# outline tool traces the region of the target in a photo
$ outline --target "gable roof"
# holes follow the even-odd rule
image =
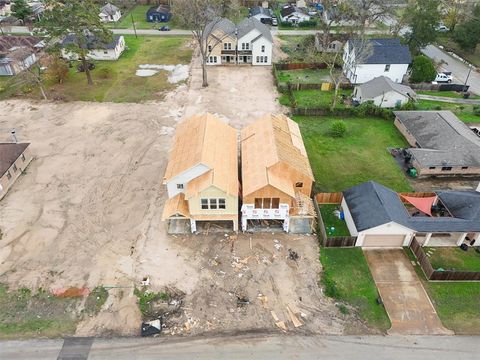
[[[351,188],[343,192],[344,197],[358,231],[367,230],[390,222],[394,222],[410,229],[421,232],[475,232],[480,231],[480,222],[477,217],[480,206],[480,193],[469,191],[446,191],[437,193],[444,204],[449,210],[453,217],[410,216],[397,193],[386,187],[373,181],[369,181]],[[454,209],[453,213],[448,205]]]
[[[376,38],[374,39],[368,39],[368,43],[371,47],[371,53],[365,60],[357,63],[368,64],[410,64],[412,60],[408,46],[401,44],[399,38]],[[367,46],[360,40],[356,39],[352,39],[348,41],[350,51],[356,47],[363,47]]]
[[[314,181],[313,175],[298,124],[284,115],[274,115],[268,114],[243,129],[241,133],[242,175],[242,182],[243,196],[246,196],[268,185],[273,186],[291,196],[295,196],[294,185],[285,173],[278,173],[275,165],[282,164],[295,171],[304,175]]]
[[[162,4],[159,5],[155,6],[153,6],[148,9],[147,13],[156,12],[161,13],[165,13],[167,14],[171,12],[170,6]]]
[[[119,11],[119,8],[114,5],[110,3],[108,3],[102,7],[100,13],[113,16],[114,15]]]
[[[415,139],[419,146],[415,148],[410,148],[409,150],[421,166],[480,166],[480,137],[475,134],[466,124],[461,121],[450,111],[395,111],[394,113],[398,121],[405,126],[408,131]]]
[[[33,49],[34,48],[40,48],[44,46],[42,44],[43,40],[41,37],[31,36],[20,36],[8,35],[0,36],[0,53],[9,51],[13,48],[20,47],[24,47]]]
[[[363,98],[372,99],[378,96],[380,96],[390,91],[396,92],[408,98],[412,98],[416,96],[416,93],[408,86],[400,84],[394,82],[389,78],[384,76],[380,76],[360,85],[359,86]]]
[[[231,35],[235,34],[236,27],[234,23],[230,20],[225,18],[217,18],[212,21],[206,26],[204,34],[207,36],[214,32],[214,31],[218,29],[225,33],[225,35]]]
[[[200,164],[207,166],[211,170],[187,183],[186,197],[190,198],[199,192],[212,185],[232,195],[238,195],[238,173],[237,140],[237,131],[213,115],[208,113],[201,115],[195,115],[185,120],[178,125],[173,145],[170,154],[170,159],[167,166],[164,178],[167,182],[184,172]]]
[[[7,171],[21,155],[30,144],[28,143],[0,143],[0,177],[2,177]]]
[[[249,14],[252,16],[255,16],[260,14],[268,17],[272,17],[272,11],[269,9],[264,8],[260,6],[254,6],[249,10]]]
[[[89,49],[114,49],[118,45],[119,41],[123,36],[119,35],[113,35],[112,41],[106,43],[99,40],[93,35],[87,36],[87,43],[86,47]],[[72,33],[68,34],[62,41],[60,46],[65,47],[76,42],[76,35]]]
[[[261,23],[258,19],[251,17],[252,18],[247,18],[242,21],[237,25],[237,29],[238,39],[240,39],[255,29],[259,31],[261,35],[273,43],[273,39],[269,28],[265,24]]]

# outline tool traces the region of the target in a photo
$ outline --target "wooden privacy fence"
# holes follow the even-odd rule
[[[317,214],[317,232],[319,239],[320,245],[324,246],[326,242],[327,238],[327,236],[325,226],[323,220],[316,197],[313,197],[313,201],[315,210]]]
[[[356,241],[358,237],[348,236],[339,236],[337,237],[328,237],[324,245],[326,247],[351,247],[355,246]]]
[[[414,238],[410,244],[410,248],[416,257],[428,280],[437,281],[480,281],[480,272],[468,271],[446,270],[441,271],[433,269],[428,257],[421,246],[415,238]]]
[[[320,204],[339,204],[342,202],[343,198],[343,193],[339,192],[334,192],[336,193],[319,193],[315,195],[316,201]]]

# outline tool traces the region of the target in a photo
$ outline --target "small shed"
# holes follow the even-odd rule
[[[161,5],[153,7],[152,7],[147,11],[146,16],[147,22],[167,22],[171,19],[172,15],[170,7],[166,5]]]
[[[401,106],[416,99],[416,93],[409,86],[393,82],[390,78],[383,76],[379,76],[365,83],[356,86],[354,90],[354,97],[361,103],[372,101],[377,106],[385,108],[392,108]]]

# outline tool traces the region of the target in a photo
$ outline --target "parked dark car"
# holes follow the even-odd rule
[[[169,26],[163,26],[158,29],[160,31],[170,31],[170,30]]]

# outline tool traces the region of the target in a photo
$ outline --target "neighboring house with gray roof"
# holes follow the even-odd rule
[[[401,106],[416,98],[416,93],[408,86],[396,83],[389,78],[384,76],[379,76],[363,84],[355,86],[353,94],[354,98],[361,103],[372,101],[377,106],[385,108],[392,108]]]
[[[116,6],[110,3],[108,3],[102,7],[100,12],[99,15],[102,22],[117,22],[121,17],[121,13],[120,9]]]
[[[411,55],[407,45],[401,44],[399,38],[379,38],[365,40],[351,39],[345,44],[343,58],[343,72],[352,84],[361,84],[380,76],[385,76],[397,83],[401,83],[407,71],[409,65],[412,61]]]
[[[4,197],[9,189],[26,168],[32,159],[32,157],[28,148],[30,144],[28,143],[21,143],[14,142],[10,143],[0,143],[0,200]]]
[[[354,246],[369,247],[398,247],[409,246],[413,238],[417,239],[422,246],[457,246],[466,241],[470,244],[480,245],[480,192],[472,191],[440,191],[429,195],[427,203],[432,204],[427,208],[430,214],[424,213],[406,200],[402,200],[401,195],[378,183],[371,181],[353,187],[343,192],[342,209],[346,223],[351,235],[358,237]]]
[[[39,53],[41,52],[44,47],[44,42],[42,38],[33,36],[25,36],[5,35],[0,37],[0,76],[13,76],[29,68],[37,62]]]
[[[209,52],[207,60],[207,65],[237,64],[235,65],[271,65],[272,61],[273,41],[269,28],[253,17],[245,19],[236,25],[231,21],[227,19],[216,19],[209,24],[205,32],[208,36],[206,40]]]
[[[396,119],[394,123],[412,147],[406,150],[411,157],[410,163],[416,168],[418,175],[441,175],[445,176],[462,175],[480,175],[480,137],[472,129],[459,119],[450,111],[394,111]]]
[[[270,9],[259,6],[256,6],[249,9],[249,16],[255,18],[264,24],[272,24],[272,21],[273,11]]]
[[[125,43],[124,36],[117,35],[113,35],[112,39],[113,40],[107,43],[100,40],[93,36],[88,37],[86,47],[89,51],[87,55],[88,59],[95,60],[118,60],[125,49]],[[78,60],[78,55],[69,51],[69,47],[76,42],[76,34],[69,34],[61,41],[60,45],[62,49],[61,51],[62,57],[68,60]]]

